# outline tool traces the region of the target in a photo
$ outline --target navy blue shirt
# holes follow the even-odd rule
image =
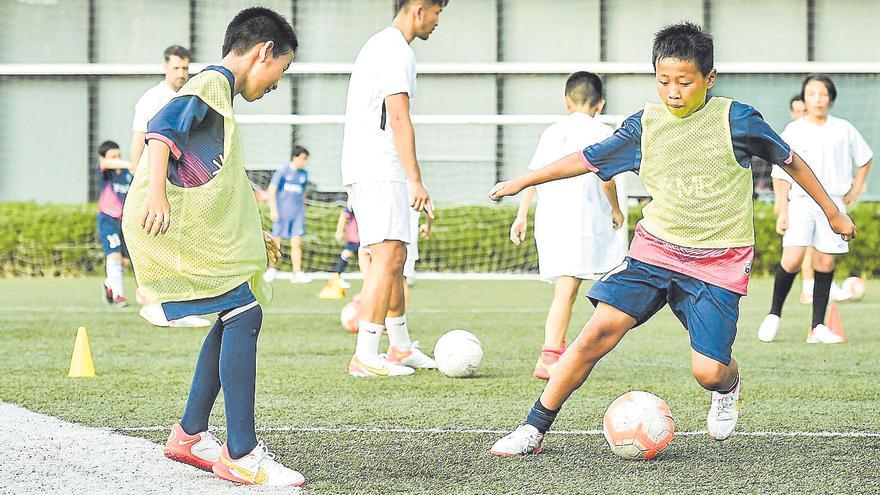
[[[296,169],[289,163],[285,163],[274,173],[270,183],[270,188],[275,188],[276,192],[276,203],[279,217],[284,218],[291,218],[304,212],[304,208],[305,190],[308,183],[308,172],[304,169]]]
[[[173,184],[179,187],[197,187],[210,181],[223,164],[225,135],[224,118],[200,98],[195,95],[183,95],[174,98],[167,104],[148,122],[146,140],[157,139],[166,143],[172,151],[169,159],[167,179]],[[234,77],[229,70],[221,66],[207,66],[204,71],[213,70],[222,73],[229,81],[231,92],[234,85]]]

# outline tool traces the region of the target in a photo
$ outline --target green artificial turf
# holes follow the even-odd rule
[[[277,281],[275,301],[266,308],[258,358],[257,431],[282,462],[305,473],[309,493],[880,493],[880,437],[737,436],[718,444],[703,435],[677,437],[655,461],[633,462],[616,458],[599,435],[548,435],[541,456],[501,460],[486,453],[498,434],[466,432],[347,431],[360,428],[393,429],[507,430],[520,423],[544,385],[531,377],[553,289],[544,283],[515,281],[420,281],[412,290],[410,329],[428,351],[446,330],[465,327],[480,338],[486,351],[483,366],[474,379],[449,379],[433,371],[396,379],[353,379],[345,372],[356,338],[342,330],[338,316],[343,302],[318,300],[321,281],[300,287]],[[171,425],[180,417],[205,329],[154,329],[138,317],[136,308],[116,309],[100,303],[100,279],[0,279],[0,400],[86,425],[114,428],[163,443],[166,431],[128,429]],[[776,343],[759,343],[754,334],[769,305],[770,280],[757,279],[741,306],[740,334],[733,351],[742,368],[742,407],[738,432],[880,432],[880,296],[880,283],[871,282],[865,300],[840,305],[848,342],[837,346],[805,345],[810,307],[799,305],[793,290]],[[668,309],[629,335],[598,366],[584,387],[566,404],[554,428],[561,431],[599,429],[605,408],[616,396],[633,389],[654,392],[669,403],[679,431],[703,431],[710,396],[691,377],[687,334]],[[77,326],[87,326],[98,377],[92,379],[66,378]],[[593,308],[582,298],[578,301],[569,336],[572,340]],[[223,409],[216,406],[211,425],[224,426]]]

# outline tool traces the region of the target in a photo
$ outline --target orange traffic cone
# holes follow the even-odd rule
[[[828,326],[831,331],[835,334],[841,337],[842,341],[846,341],[845,337],[844,328],[842,324],[840,313],[838,307],[836,303],[832,303],[829,308],[828,322]]]
[[[95,370],[90,350],[86,327],[79,327],[77,333],[69,371],[68,377],[95,377]]]

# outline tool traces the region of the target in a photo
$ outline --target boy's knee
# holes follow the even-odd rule
[[[718,362],[713,361],[711,362],[694,363],[692,366],[692,371],[695,378],[702,387],[708,390],[719,390],[729,385],[726,380],[725,366]]]

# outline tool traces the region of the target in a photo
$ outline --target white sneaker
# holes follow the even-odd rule
[[[292,275],[290,279],[291,283],[296,284],[306,284],[312,282],[311,278],[303,272],[297,272]]]
[[[279,271],[275,268],[268,268],[265,273],[264,271],[263,277],[266,282],[271,283],[273,282],[278,272]]]
[[[846,291],[845,291],[836,283],[832,283],[830,294],[830,300],[836,302],[841,302],[846,301],[852,298],[852,295]]]
[[[355,377],[380,377],[407,376],[415,373],[415,369],[405,366],[389,362],[383,359],[379,359],[378,362],[364,363],[355,355],[350,362],[348,369],[349,374]]]
[[[771,342],[774,340],[780,325],[780,317],[772,314],[768,314],[761,323],[757,333],[758,339],[763,342]]]
[[[238,483],[250,485],[283,486],[302,486],[305,480],[302,474],[286,467],[274,460],[274,456],[263,443],[259,442],[257,446],[248,454],[239,459],[234,460],[230,458],[227,445],[223,446],[219,459],[212,469],[218,477]]]
[[[843,338],[832,332],[825,324],[819,324],[809,332],[806,341],[809,344],[836,344],[843,343]]]
[[[418,341],[414,341],[409,350],[400,350],[393,346],[389,346],[386,360],[390,363],[398,364],[412,368],[421,369],[436,369],[437,365],[434,359],[425,354],[421,349]]]
[[[347,281],[340,277],[337,282],[338,286],[341,288],[346,289],[350,289],[351,287],[351,283]]]
[[[541,446],[544,436],[537,428],[529,424],[524,424],[519,426],[512,432],[495,442],[490,450],[490,454],[496,456],[512,456],[534,454],[539,454],[542,450]]]
[[[730,437],[733,432],[738,419],[739,411],[739,394],[741,386],[741,379],[732,392],[726,394],[722,394],[717,392],[712,392],[711,397],[711,404],[707,419],[707,428],[709,436],[716,441],[723,441]]]

